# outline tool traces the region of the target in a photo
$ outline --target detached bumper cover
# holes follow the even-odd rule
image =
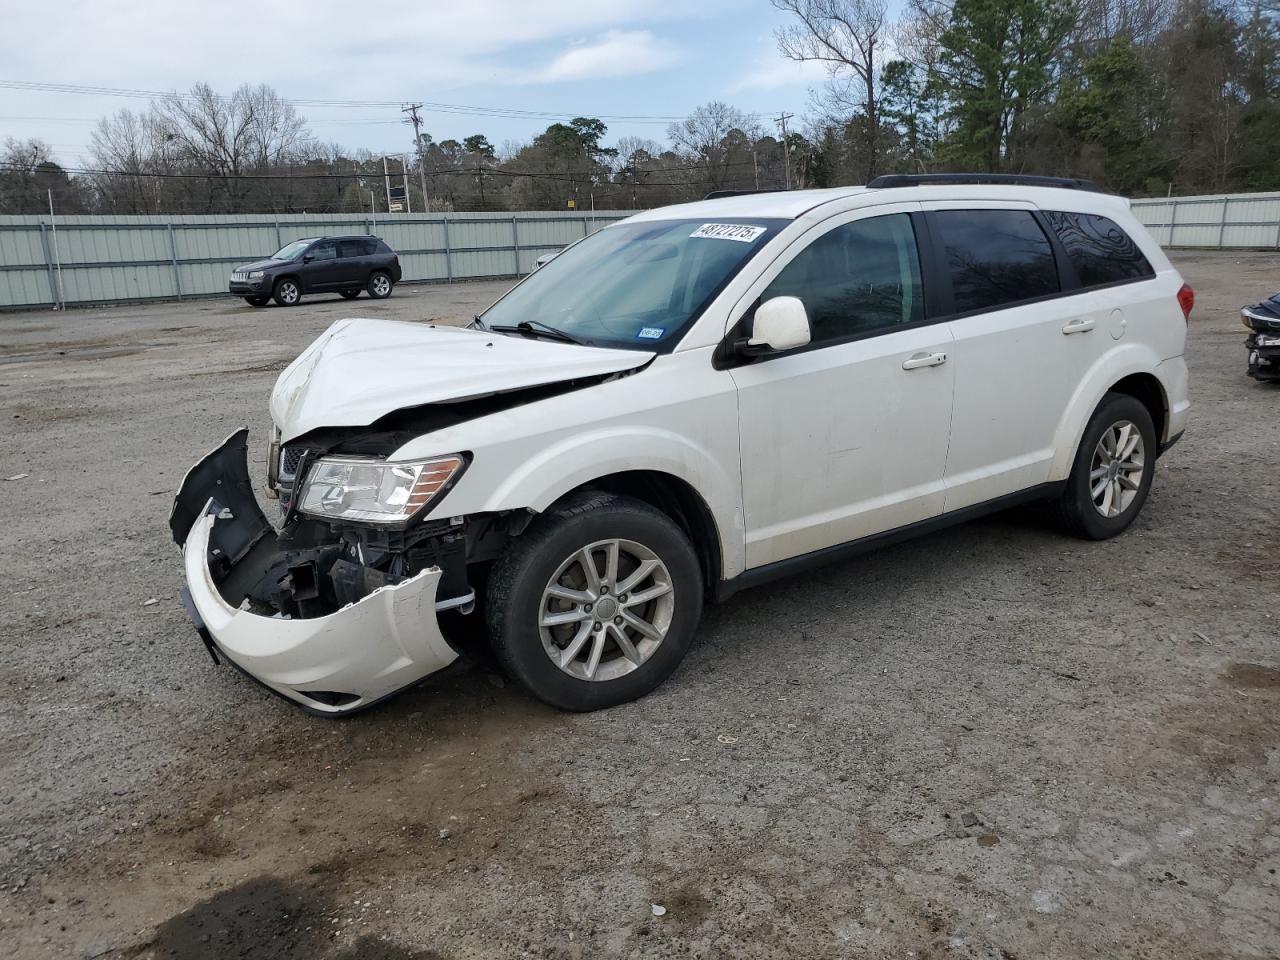
[[[229,602],[223,591],[235,592],[237,566],[255,566],[261,556],[275,551],[275,536],[254,501],[240,497],[248,480],[244,454],[247,431],[239,431],[189,473],[175,507],[175,522],[187,512],[200,477],[213,478],[210,497],[182,539],[188,612],[209,649],[277,693],[319,714],[346,714],[365,708],[449,665],[458,655],[443,638],[436,617],[436,591],[442,572],[435,566],[399,583],[377,589],[356,602],[323,617],[303,618],[264,615]],[[209,564],[212,556],[219,572],[217,576]],[[221,501],[237,501],[232,507]]]

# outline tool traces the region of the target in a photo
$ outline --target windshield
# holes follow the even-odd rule
[[[670,349],[716,294],[786,221],[773,219],[708,221],[687,219],[630,223],[609,227],[571,246],[528,277],[482,315],[481,322],[490,328],[525,324],[550,326],[583,342],[603,346],[650,350]]]
[[[304,239],[291,242],[272,255],[270,259],[285,261],[293,261],[298,259],[310,245],[314,241],[310,239]]]

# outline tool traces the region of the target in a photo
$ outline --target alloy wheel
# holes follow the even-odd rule
[[[1089,478],[1091,498],[1096,509],[1103,517],[1114,518],[1125,512],[1133,502],[1141,487],[1146,466],[1145,451],[1141,431],[1131,421],[1123,420],[1114,424],[1103,433],[1094,451]]]
[[[627,674],[644,664],[658,650],[671,626],[675,605],[674,585],[666,565],[652,550],[632,540],[614,539],[587,544],[562,562],[544,588],[539,606],[539,629],[545,653],[563,672],[585,681],[609,681]]]
[[[280,287],[280,294],[281,298],[286,304],[291,305],[295,304],[299,298],[299,291],[297,285],[290,281],[285,281]]]
[[[389,278],[384,275],[378,275],[373,278],[372,284],[374,294],[379,297],[384,297],[390,294],[391,284]]]

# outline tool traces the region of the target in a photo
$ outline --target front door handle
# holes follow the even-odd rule
[[[1069,335],[1091,331],[1095,326],[1097,322],[1093,319],[1080,318],[1069,321],[1062,328],[1063,335]]]
[[[938,352],[929,354],[919,353],[913,355],[902,363],[902,370],[910,370],[941,365],[947,361],[947,353]]]

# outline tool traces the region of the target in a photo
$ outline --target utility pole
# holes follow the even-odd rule
[[[384,182],[388,211],[392,210],[391,208],[390,181],[386,156],[384,155],[382,159],[382,163],[384,170]]]
[[[407,175],[407,156],[402,154],[402,179],[405,197],[406,213],[412,213],[411,200]]]
[[[783,112],[775,122],[780,123],[781,129],[784,153],[785,189],[790,191],[791,187],[790,162],[790,150],[787,135],[786,124],[794,115]]]
[[[421,130],[422,119],[419,112],[424,104],[416,103],[404,107],[401,112],[409,115],[408,122],[413,125],[415,142],[419,161],[420,182],[425,212],[430,212],[430,207],[425,176],[425,162],[422,145]]]

